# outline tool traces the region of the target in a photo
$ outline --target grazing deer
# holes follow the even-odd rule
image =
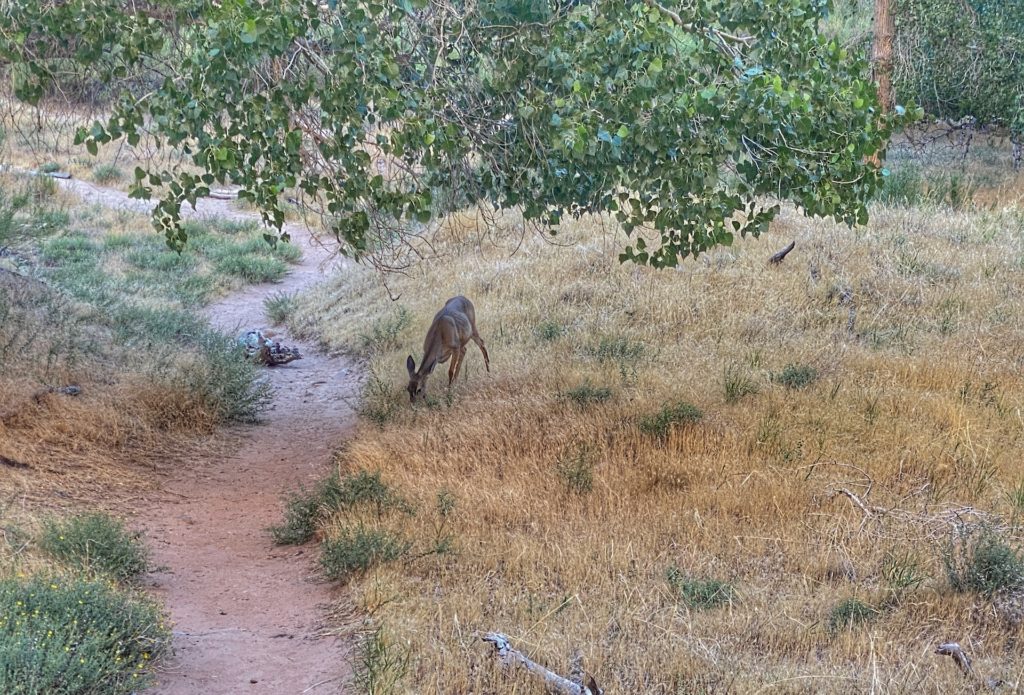
[[[409,354],[406,364],[409,376],[408,392],[413,403],[424,394],[427,379],[437,365],[452,359],[448,374],[450,387],[459,374],[466,352],[466,346],[471,339],[478,345],[484,357],[486,369],[489,373],[489,357],[483,341],[477,331],[473,304],[464,296],[457,296],[448,300],[443,307],[435,316],[424,341],[423,357],[418,371],[413,357]]]

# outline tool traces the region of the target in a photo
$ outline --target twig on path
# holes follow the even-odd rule
[[[785,258],[795,247],[795,240],[794,240],[784,248],[772,255],[768,260],[769,264],[780,264]]]

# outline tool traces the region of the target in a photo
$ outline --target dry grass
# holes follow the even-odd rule
[[[439,528],[453,536],[455,553],[436,553],[375,569],[350,584],[361,606],[413,651],[404,692],[536,692],[536,684],[500,675],[474,631],[503,630],[532,657],[565,673],[575,647],[609,693],[758,692],[970,692],[952,662],[930,653],[941,640],[960,640],[981,673],[1020,683],[1020,620],[995,602],[949,592],[940,558],[957,523],[993,525],[1017,542],[1020,513],[1008,494],[1024,480],[1021,458],[1024,343],[1024,213],[1018,208],[965,212],[878,207],[869,227],[852,231],[786,213],[765,242],[747,241],[661,273],[616,262],[620,238],[594,221],[582,221],[552,244],[530,236],[518,251],[492,240],[517,236],[514,230],[484,229],[468,216],[453,217],[437,241],[445,255],[389,282],[395,303],[370,272],[351,271],[301,300],[293,324],[335,347],[364,353],[372,376],[362,406],[368,418],[338,459],[342,472],[375,471],[420,509],[415,516],[344,513],[326,524],[327,535],[356,522],[385,527],[415,542],[411,557],[431,550]],[[472,298],[493,365],[489,376],[474,345],[452,398],[446,398],[443,367],[434,375],[427,406],[411,409],[404,391],[406,354],[418,354],[430,318],[446,299],[460,292]],[[667,579],[669,567],[679,576],[728,582],[737,593],[726,605],[700,610],[687,606]],[[678,426],[664,439],[642,433],[638,421],[679,400],[703,410],[702,421]],[[851,628],[829,629],[832,609],[853,596],[880,612]],[[593,475],[590,492],[566,484],[564,461],[582,456]],[[925,575],[924,582],[899,591],[890,587],[894,557]],[[791,365],[814,367],[818,378],[802,388],[789,388],[774,377]],[[612,389],[611,399],[582,405],[563,395],[584,384]],[[781,267],[767,267],[766,256],[794,237],[798,246]],[[456,502],[446,527],[434,509],[435,497],[446,490]],[[726,393],[726,374],[754,388]],[[840,488],[853,494],[872,512],[868,517]],[[391,340],[366,340],[391,330]]]

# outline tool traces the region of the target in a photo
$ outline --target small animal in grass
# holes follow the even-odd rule
[[[408,391],[410,396],[410,402],[414,403],[424,395],[427,380],[438,364],[443,364],[451,358],[451,364],[448,371],[450,387],[459,374],[466,352],[466,347],[470,340],[476,343],[483,355],[486,369],[489,373],[489,357],[483,341],[476,328],[474,305],[464,296],[457,296],[448,300],[443,307],[435,316],[425,338],[422,360],[418,369],[412,355],[408,356],[406,364],[409,377]]]

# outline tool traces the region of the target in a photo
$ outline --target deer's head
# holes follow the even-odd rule
[[[410,354],[407,358],[406,364],[409,377],[409,383],[407,387],[410,397],[410,402],[413,403],[424,397],[425,392],[426,383],[436,364],[436,360],[431,361],[426,367],[422,366],[418,372],[413,358]]]

